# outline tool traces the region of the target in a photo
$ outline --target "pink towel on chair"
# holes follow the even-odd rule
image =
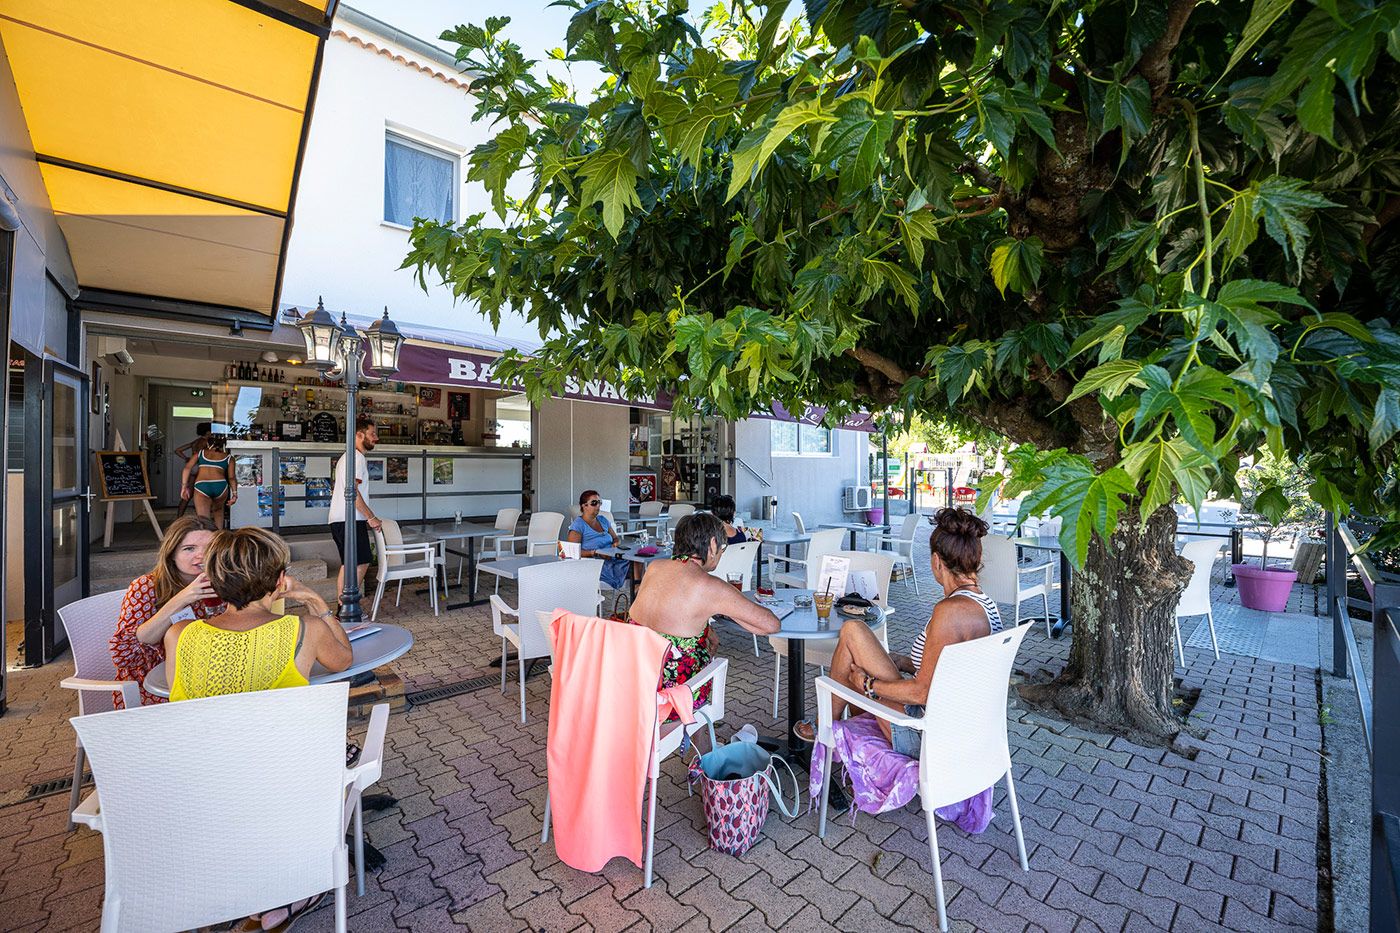
[[[554,647],[547,754],[549,791],[557,854],[564,863],[582,871],[597,872],[614,856],[624,855],[640,868],[643,851],[641,823],[643,798],[657,713],[657,690],[669,642],[648,628],[560,611],[551,619]]]

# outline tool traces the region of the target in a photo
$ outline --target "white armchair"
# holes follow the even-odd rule
[[[825,676],[816,681],[818,722],[816,754],[824,755],[823,783],[820,801],[818,835],[824,839],[834,752],[832,705],[834,696],[856,710],[920,732],[919,792],[926,822],[940,930],[948,930],[936,826],[935,809],[970,798],[1005,778],[1020,864],[1024,872],[1029,870],[1014,782],[1007,733],[1008,677],[1027,628],[1017,628],[942,648],[933,676],[923,717],[913,717],[900,713]]]
[[[768,577],[775,587],[779,585],[796,588],[810,588],[814,586],[815,575],[823,557],[834,553],[841,549],[842,540],[846,533],[843,529],[822,529],[812,533],[804,558],[792,558],[770,552],[768,556]],[[778,570],[778,562],[785,563],[787,570]]]
[[[914,540],[923,517],[918,513],[910,513],[904,517],[898,535],[878,535],[878,548],[891,551],[895,556],[895,567],[906,569],[905,584],[907,587],[911,579],[916,596],[919,592],[916,569],[913,563],[913,552]]]
[[[398,523],[391,519],[383,519],[380,528],[374,531],[378,553],[377,576],[378,581],[370,615],[371,621],[375,620],[387,582],[398,582],[395,605],[399,605],[404,580],[426,579],[429,584],[430,600],[435,617],[439,614],[437,579],[440,570],[444,575],[443,585],[446,590],[446,573],[445,554],[440,541],[405,544]]]
[[[106,880],[101,927],[103,933],[131,930],[188,930],[224,922],[333,891],[335,929],[346,931],[346,888],[349,873],[345,829],[351,821],[359,828],[359,793],[380,776],[387,705],[376,706],[359,764],[346,769],[344,759],[348,684],[342,683],[236,694],[140,708],[107,716],[77,717],[72,722],[89,753],[100,794],[90,794],[72,816],[102,834]],[[168,848],[173,838],[201,853],[199,858],[151,859],[149,853]],[[163,806],[149,807],[151,788],[160,786],[166,794]]]
[[[1054,565],[1053,561],[1022,565],[1018,561],[1015,540],[1004,536],[989,534],[983,538],[983,569],[978,579],[984,592],[999,604],[1008,604],[1014,607],[1014,623],[1019,626],[1022,615],[1021,604],[1038,597],[1043,601],[1047,636],[1051,630],[1049,596],[1052,586],[1050,571]],[[1038,576],[1038,582],[1033,579]]]
[[[125,591],[117,590],[76,601],[56,611],[67,636],[74,659],[74,675],[61,681],[61,687],[77,691],[79,716],[110,711],[115,708],[113,692],[121,693],[124,708],[132,709],[141,705],[137,682],[118,680],[109,644],[116,627]],[[80,739],[76,744],[75,760],[69,808],[70,813],[78,808],[83,777],[85,753]],[[70,817],[69,828],[75,827]]]

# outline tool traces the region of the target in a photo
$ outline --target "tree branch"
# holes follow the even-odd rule
[[[968,161],[959,166],[958,172],[970,175],[982,186],[993,192],[999,192],[1003,181],[984,166],[974,161]]]
[[[912,375],[896,362],[874,351],[858,347],[847,350],[847,354],[859,362],[866,368],[878,373],[891,382],[901,386],[909,381]]]
[[[1187,21],[1195,8],[1197,0],[1172,0],[1167,10],[1167,23],[1163,33],[1154,43],[1145,50],[1139,62],[1137,70],[1148,82],[1154,102],[1159,99],[1171,78],[1171,56],[1180,39]]]

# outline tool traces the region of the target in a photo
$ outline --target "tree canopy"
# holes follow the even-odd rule
[[[539,325],[544,349],[500,365],[538,399],[571,375],[612,379],[636,392],[674,391],[678,404],[738,418],[773,403],[829,406],[833,417],[861,408],[927,412],[988,428],[1024,445],[1009,458],[1029,509],[1064,515],[1064,543],[1081,562],[1095,532],[1106,538],[1130,505],[1145,519],[1165,503],[1235,493],[1240,456],[1259,451],[1306,459],[1318,504],[1400,518],[1394,475],[1400,416],[1400,339],[1393,322],[1400,285],[1400,3],[1350,0],[1197,4],[1192,0],[810,0],[797,18],[786,0],[737,0],[692,13],[682,0],[564,0],[577,9],[557,57],[600,63],[606,81],[583,101],[500,36],[503,18],[449,30],[495,137],[471,152],[469,176],[490,191],[491,210],[453,226],[419,220],[406,263],[495,320],[512,307]]]

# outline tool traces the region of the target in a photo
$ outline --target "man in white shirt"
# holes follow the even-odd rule
[[[370,507],[366,453],[373,450],[378,441],[377,428],[371,416],[360,414],[355,419],[355,501],[356,511],[355,530],[357,574],[359,586],[363,590],[364,580],[368,568],[371,551],[368,530],[380,528],[381,523]],[[342,559],[342,566],[338,576],[338,593],[344,590],[346,532],[345,477],[345,455],[336,461],[333,471],[333,483],[328,517],[331,533]]]

